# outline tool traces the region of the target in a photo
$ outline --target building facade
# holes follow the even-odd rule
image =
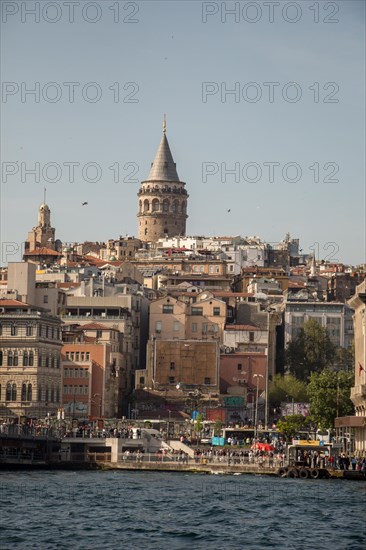
[[[0,417],[24,416],[40,418],[55,414],[61,403],[61,349],[62,345],[61,334],[61,322],[59,318],[50,314],[47,310],[14,300],[0,300]]]

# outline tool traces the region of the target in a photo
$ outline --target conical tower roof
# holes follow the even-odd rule
[[[163,135],[154,160],[151,166],[149,175],[146,181],[157,181],[178,182],[180,181],[177,173],[176,166],[172,156],[166,134],[166,127],[165,120],[164,118]]]

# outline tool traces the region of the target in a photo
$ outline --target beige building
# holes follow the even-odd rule
[[[61,322],[59,318],[50,314],[47,310],[15,300],[1,299],[0,305],[0,416],[4,417],[15,416],[43,417],[56,413],[61,404],[61,376],[60,353],[62,345],[61,334]]]
[[[355,451],[359,454],[366,455],[366,280],[356,287],[356,294],[348,301],[348,305],[354,309],[354,317],[353,315],[354,327],[355,359],[355,379],[353,388],[351,390],[351,398],[355,407],[355,417],[336,418],[336,426],[338,429],[338,433],[348,438],[353,435]]]
[[[150,304],[149,324],[149,339],[155,338],[165,340],[208,340],[212,339],[222,342],[226,316],[226,303],[214,297],[210,292],[203,292],[199,294],[192,293],[181,298],[175,298],[169,295],[155,301]]]
[[[147,388],[157,391],[163,390],[172,394],[184,394],[193,389],[199,389],[203,394],[219,392],[219,361],[220,355],[218,341],[212,340],[208,341],[186,340],[158,340],[154,338],[148,342],[147,363],[147,369],[136,371],[136,388]]]

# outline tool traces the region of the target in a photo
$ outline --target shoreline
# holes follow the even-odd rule
[[[107,462],[57,462],[45,464],[0,463],[0,472],[11,471],[53,471],[57,470],[62,471],[99,471],[103,472],[112,471],[130,471],[184,473],[211,475],[252,475],[262,477],[289,477],[279,475],[278,468],[269,469],[257,466],[245,465],[209,464],[201,464],[197,463],[185,464],[178,464],[175,462],[144,462],[120,461],[115,463]],[[349,470],[326,470],[326,475],[321,479],[340,479],[360,481],[366,481],[366,472]],[[293,479],[302,479],[294,477]]]

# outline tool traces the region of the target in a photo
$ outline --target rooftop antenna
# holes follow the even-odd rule
[[[44,188],[44,204],[46,204],[46,188]]]

